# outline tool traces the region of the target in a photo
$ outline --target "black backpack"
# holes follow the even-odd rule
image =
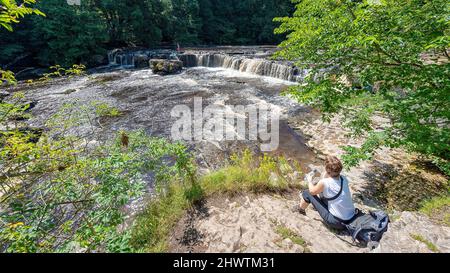
[[[349,222],[341,221],[346,227],[348,231],[352,237],[354,244],[357,240],[361,244],[370,248],[371,249],[375,249],[379,244],[381,240],[383,235],[388,229],[388,225],[390,221],[389,216],[383,211],[372,211],[368,214],[363,213],[356,209],[356,214]],[[322,199],[328,207],[328,202],[335,200],[340,197],[343,192],[344,182],[344,178],[341,176],[340,178],[341,188],[339,192],[335,197],[331,198],[326,198],[322,197]]]
[[[368,247],[372,249],[376,248],[381,240],[383,235],[388,229],[388,225],[390,221],[389,216],[385,212],[381,211],[372,211],[368,214],[363,213],[358,211],[358,212],[354,219],[352,219],[350,223],[346,224],[347,229],[352,237],[354,242],[358,241],[359,243]]]

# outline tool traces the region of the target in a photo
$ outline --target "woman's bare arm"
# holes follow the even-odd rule
[[[325,189],[323,181],[320,181],[319,183],[315,185],[311,183],[309,185],[309,190],[312,195],[317,195],[321,194],[324,190]]]

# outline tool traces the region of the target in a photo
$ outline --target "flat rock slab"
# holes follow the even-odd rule
[[[370,253],[369,249],[353,243],[351,237],[344,233],[338,233],[327,228],[316,211],[311,208],[307,209],[307,216],[292,212],[291,208],[297,203],[296,198],[273,195],[264,195],[260,196],[245,196],[231,199],[215,198],[208,201],[202,208],[202,216],[187,217],[191,220],[186,222],[181,221],[178,226],[178,234],[174,234],[171,246],[171,251],[176,252],[237,253]],[[371,252],[378,253],[430,253],[437,252],[450,253],[450,228],[433,223],[427,216],[419,213],[403,212],[400,217],[391,223],[378,248]],[[197,241],[188,247],[182,245],[180,238],[188,233],[194,234]],[[280,227],[288,231],[297,238],[283,236],[279,231]],[[299,237],[303,242],[298,242]],[[191,211],[192,214],[199,214]]]
[[[373,252],[386,253],[433,253],[437,252],[446,253],[450,253],[450,227],[440,226],[434,223],[426,216],[419,213],[403,212],[400,219],[391,224],[388,231],[384,236],[379,248]]]
[[[303,253],[307,252],[320,253],[356,253],[367,252],[368,248],[363,248],[353,245],[349,236],[337,234],[326,227],[322,222],[317,212],[311,209],[307,210],[307,216],[292,212],[291,208],[297,203],[293,200],[289,200],[284,197],[264,195],[251,198],[245,197],[234,200],[226,200],[221,204],[208,205],[209,216],[198,220],[194,227],[202,234],[202,250],[211,253]],[[290,230],[292,234],[302,239],[306,242],[299,244],[290,238],[283,237],[277,230],[281,227]]]

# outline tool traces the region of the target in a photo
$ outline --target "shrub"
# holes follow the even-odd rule
[[[45,130],[38,135],[26,130],[22,122],[11,123],[11,119],[24,113],[27,108],[23,106],[24,95],[16,95],[9,103],[0,103],[0,123],[8,132],[0,134],[0,163],[2,170],[0,177],[0,250],[6,252],[32,252],[113,251],[122,252],[131,251],[129,241],[131,237],[129,231],[120,232],[118,228],[124,221],[123,207],[133,199],[143,195],[145,185],[144,176],[150,173],[154,174],[156,187],[161,190],[165,189],[169,181],[185,180],[191,181],[195,171],[185,146],[179,143],[170,143],[164,139],[148,137],[144,132],[119,132],[114,139],[99,141],[94,133],[97,129],[92,121],[105,112],[98,111],[91,105],[81,105],[75,102],[65,104],[58,113],[47,121]],[[103,109],[108,109],[107,113],[112,113],[110,106],[102,104]]]

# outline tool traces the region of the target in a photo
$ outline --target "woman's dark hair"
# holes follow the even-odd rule
[[[329,175],[334,178],[339,177],[343,169],[343,167],[342,163],[337,157],[333,156],[329,156],[326,160],[325,165],[326,170],[328,174]]]

